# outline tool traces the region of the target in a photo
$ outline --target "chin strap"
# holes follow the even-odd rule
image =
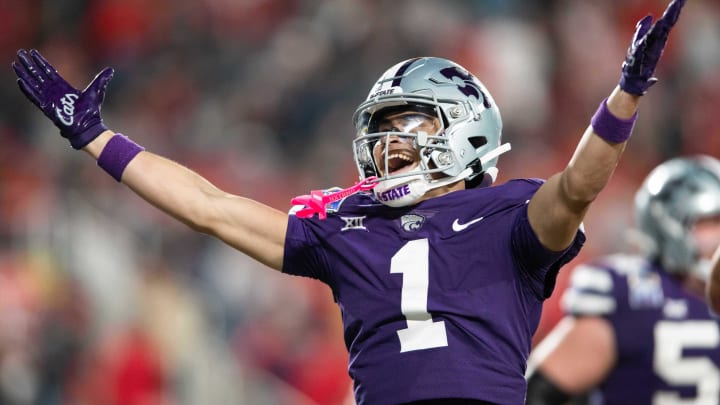
[[[358,192],[370,190],[380,184],[377,180],[377,176],[372,176],[357,182],[351,187],[334,192],[329,192],[321,190],[312,190],[311,194],[298,196],[290,200],[292,205],[297,205],[305,207],[295,212],[295,215],[300,218],[309,218],[317,213],[320,220],[326,219],[327,216],[326,209],[327,204],[338,201]],[[412,181],[418,179],[411,179],[412,186],[419,188],[413,191],[418,197],[424,195],[427,191],[450,184],[459,180],[464,179],[472,174],[472,168],[465,168],[460,174],[437,181],[430,185],[424,182]],[[501,154],[510,150],[510,144],[506,143],[489,152],[480,159],[482,164],[487,163]],[[494,182],[497,175],[497,169],[493,167],[486,171],[491,177]],[[407,205],[413,201],[403,202],[399,205],[395,205],[381,200],[384,204],[392,206],[400,206]],[[403,183],[403,181],[399,181],[392,186]]]
[[[426,186],[425,192],[441,187],[457,182],[466,178],[472,174],[473,170],[470,168],[466,168],[456,176],[448,177],[433,181],[433,183]]]
[[[430,190],[436,189],[465,179],[473,174],[473,168],[468,167],[463,170],[457,175],[433,180],[429,183],[426,179],[427,174],[421,174],[420,169],[416,167],[413,171],[405,173],[401,176],[379,181],[379,186],[374,191],[376,198],[385,205],[392,207],[400,207],[410,205],[415,203]],[[512,148],[508,142],[488,152],[479,159],[482,166],[508,151]],[[485,171],[491,179],[490,185],[495,181],[498,171],[496,167],[490,167]]]
[[[309,218],[317,213],[320,220],[327,219],[326,208],[327,204],[341,200],[351,195],[361,191],[366,191],[373,188],[377,185],[376,176],[372,176],[357,182],[351,187],[334,192],[328,192],[321,190],[312,190],[310,195],[303,195],[295,197],[291,200],[291,204],[296,205],[301,205],[305,207],[295,212],[295,215],[300,218]]]
[[[511,150],[511,143],[505,143],[490,151],[481,157],[480,161],[483,166],[490,161],[498,157],[498,156]]]

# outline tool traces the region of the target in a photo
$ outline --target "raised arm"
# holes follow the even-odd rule
[[[561,172],[551,176],[532,198],[528,207],[528,219],[540,240],[548,249],[559,251],[570,245],[590,205],[608,182],[619,161],[631,132],[635,120],[640,98],[656,80],[653,75],[671,30],[678,18],[685,0],[673,0],[663,15],[653,24],[651,15],[639,20],[622,69],[620,83],[600,106],[580,141],[567,167]]]
[[[113,74],[112,68],[100,72],[87,88],[81,91],[71,87],[38,52],[21,50],[12,66],[18,77],[18,84],[21,90],[60,130],[62,136],[68,139],[74,149],[83,149],[98,160],[98,164],[117,180],[122,182],[148,202],[198,231],[212,235],[274,269],[282,269],[284,242],[287,224],[287,214],[252,200],[224,192],[190,169],[158,155],[147,151],[125,137],[108,130],[99,115],[106,88]]]

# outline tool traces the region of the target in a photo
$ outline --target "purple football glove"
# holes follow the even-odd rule
[[[16,55],[19,62],[13,61],[12,67],[18,77],[17,82],[21,90],[29,100],[35,104],[60,130],[61,135],[69,140],[72,147],[80,150],[107,129],[102,120],[100,112],[106,88],[115,71],[111,68],[106,68],[97,75],[84,91],[77,90],[61,77],[53,66],[36,50],[19,50]]]
[[[649,88],[657,81],[653,74],[664,49],[669,33],[679,18],[680,12],[686,0],[673,0],[669,5],[662,16],[653,25],[651,16],[649,15],[638,21],[633,39],[622,67],[622,75],[619,85],[626,92],[640,96],[645,94]]]

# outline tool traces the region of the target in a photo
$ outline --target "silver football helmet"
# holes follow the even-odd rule
[[[661,164],[650,173],[636,194],[635,201],[635,216],[638,227],[650,240],[649,248],[651,257],[658,259],[665,270],[672,273],[692,272],[705,280],[709,274],[709,264],[701,258],[698,248],[692,237],[691,228],[694,222],[701,218],[720,215],[720,160],[707,156],[702,155],[686,158],[675,158]]]
[[[376,82],[365,101],[356,110],[353,119],[357,134],[354,143],[354,156],[361,180],[374,175],[378,177],[378,184],[373,191],[380,201],[389,206],[404,206],[414,203],[429,190],[464,179],[472,186],[478,180],[491,183],[496,179],[498,156],[511,148],[509,144],[501,145],[502,123],[498,107],[489,92],[481,82],[460,65],[445,59],[433,57],[425,57],[406,60],[388,69]],[[439,119],[440,129],[434,133],[393,129],[381,131],[378,121],[390,110],[400,111],[404,110],[419,111]],[[405,164],[416,164],[415,168],[393,174],[391,170],[382,170],[392,165],[391,160],[398,159],[397,154],[391,156],[387,147],[384,152],[383,164],[379,165],[372,149],[380,142],[389,143],[392,138],[401,138],[410,143],[417,152],[414,157],[404,156]]]

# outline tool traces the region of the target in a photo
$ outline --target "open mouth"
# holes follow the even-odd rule
[[[387,175],[393,175],[400,174],[411,170],[417,167],[417,160],[415,154],[409,151],[393,151],[388,155],[387,164]],[[386,170],[383,170],[384,173]]]

